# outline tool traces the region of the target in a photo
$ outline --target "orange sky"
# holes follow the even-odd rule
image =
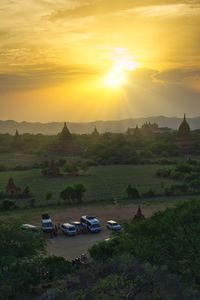
[[[154,115],[181,116],[186,111],[188,116],[200,116],[200,38],[200,1],[124,0],[0,0],[0,119],[9,119],[47,122],[52,121],[83,121],[117,119]]]

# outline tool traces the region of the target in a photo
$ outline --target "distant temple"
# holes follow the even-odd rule
[[[55,161],[53,159],[49,164],[49,165],[46,169],[42,170],[42,175],[49,177],[57,177],[61,176],[60,170]]]
[[[145,217],[142,213],[142,211],[140,206],[139,204],[137,212],[134,217],[133,220],[134,221],[139,221],[144,219]]]
[[[93,137],[99,137],[99,133],[96,127],[96,125],[91,135]]]
[[[58,142],[49,147],[49,152],[50,154],[63,155],[72,155],[74,150],[73,137],[68,128],[66,123],[65,121],[62,131],[59,133],[58,138]]]
[[[182,140],[189,140],[191,137],[191,132],[190,127],[186,119],[186,114],[184,114],[184,116],[183,120],[180,125],[178,129],[178,138],[180,138]]]
[[[157,123],[155,123],[145,122],[139,129],[138,125],[134,128],[128,128],[127,130],[127,134],[136,136],[137,137],[141,135],[142,134],[157,134],[168,133],[172,132],[172,129],[167,127],[159,127]]]
[[[69,146],[70,143],[71,145],[72,140],[72,136],[67,126],[66,122],[65,121],[64,126],[59,136],[59,141],[60,145],[65,146]]]
[[[16,186],[12,178],[9,178],[8,183],[6,187],[6,192],[7,196],[11,197],[15,197],[17,193],[18,193],[22,190],[20,188]]]

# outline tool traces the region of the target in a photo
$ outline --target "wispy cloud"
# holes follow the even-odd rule
[[[195,2],[193,5],[188,3],[189,4],[173,4],[161,5],[157,5],[151,6],[141,7],[134,9],[134,12],[144,17],[179,17],[192,15],[192,16],[200,14],[200,3]]]
[[[86,78],[87,79],[98,76],[100,70],[95,70],[86,66],[79,65],[58,66],[50,64],[51,65],[45,64],[33,64],[29,65],[25,65],[17,68],[15,72],[14,71],[5,73],[0,72],[0,92],[5,92],[9,91],[22,90],[34,89],[43,88],[48,88],[52,86],[58,86],[62,84],[71,80],[74,80]]]

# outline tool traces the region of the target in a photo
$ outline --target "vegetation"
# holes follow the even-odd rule
[[[86,191],[85,186],[81,184],[77,184],[73,186],[67,186],[60,194],[60,198],[65,201],[68,200],[68,201],[77,202],[79,203],[82,202],[83,197]]]
[[[91,248],[90,253],[94,259],[102,261],[123,253],[127,253],[131,254],[142,262],[148,262],[153,266],[165,268],[168,272],[176,274],[182,278],[186,283],[190,282],[194,286],[200,288],[200,253],[198,250],[200,246],[200,239],[198,238],[200,230],[200,200],[192,200],[179,205],[174,208],[169,208],[162,212],[158,212],[149,219],[131,224],[126,224],[123,231],[116,237],[115,237],[108,242],[103,242]]]
[[[42,292],[42,285],[48,284],[56,280],[60,280],[71,272],[72,268],[70,263],[66,262],[64,258],[51,256],[45,256],[45,241],[41,234],[39,233],[22,230],[19,225],[19,222],[14,221],[10,222],[4,222],[0,221],[0,254],[1,252],[0,261],[0,299],[4,300],[13,299],[25,300],[26,299],[35,299],[35,295]]]
[[[145,193],[151,188],[157,195],[161,195],[163,193],[163,189],[161,183],[163,183],[165,187],[169,187],[172,181],[169,179],[161,179],[154,175],[159,168],[159,165],[138,165],[136,166],[122,165],[116,166],[103,166],[91,167],[85,176],[65,176],[49,178],[42,176],[40,170],[36,169],[25,171],[0,172],[0,191],[4,193],[8,180],[11,175],[14,180],[15,184],[23,190],[28,185],[31,192],[31,198],[35,198],[35,206],[56,204],[63,201],[59,198],[60,192],[64,190],[66,186],[71,186],[81,184],[85,186],[86,190],[84,198],[85,202],[91,201],[122,200],[126,198],[126,189],[129,184],[137,188],[138,192],[141,194]],[[29,199],[16,199],[17,205],[21,207],[27,207],[29,203]],[[46,198],[48,192],[53,192],[52,196]]]
[[[186,161],[188,162],[178,164],[173,168],[164,168],[157,170],[156,175],[161,178],[166,178],[177,181],[176,182],[176,183],[165,189],[165,194],[169,196],[190,194],[189,195],[199,194],[200,190],[200,163],[196,161],[190,160]]]
[[[142,264],[135,259],[130,255],[120,255],[103,262],[91,262],[90,265],[85,268],[80,269],[76,274],[67,278],[66,283],[67,288],[61,289],[56,289],[57,295],[54,300],[65,300],[69,299],[74,300],[84,300],[88,299],[93,300],[100,300],[104,299],[109,300],[119,300],[146,299],[144,300],[153,299],[161,299],[166,300],[170,299],[197,300],[199,295],[193,291],[185,288],[181,283],[178,277],[158,268],[153,268],[146,264]]]

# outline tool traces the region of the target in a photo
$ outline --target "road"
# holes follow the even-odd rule
[[[103,229],[100,233],[92,233],[82,234],[75,236],[72,237],[66,236],[61,233],[56,237],[48,241],[47,249],[48,253],[49,254],[53,255],[62,256],[69,260],[73,259],[80,256],[83,253],[87,253],[88,249],[89,248],[97,242],[105,239],[109,237],[110,233],[107,229]]]

